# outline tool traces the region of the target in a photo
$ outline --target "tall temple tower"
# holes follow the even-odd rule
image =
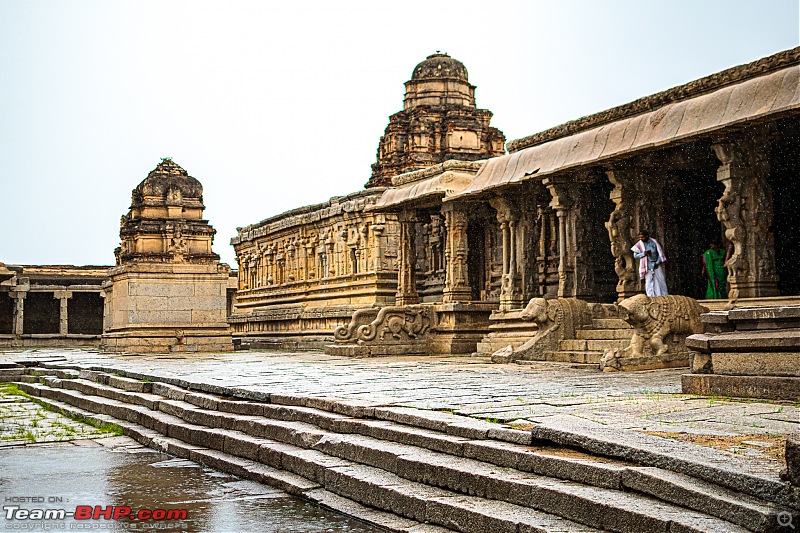
[[[390,186],[392,177],[401,173],[428,167],[450,159],[472,161],[503,155],[505,138],[501,131],[489,125],[492,115],[490,111],[477,108],[474,95],[475,87],[469,83],[467,70],[463,64],[446,54],[438,53],[429,56],[415,67],[411,79],[405,83],[406,90],[403,110],[391,116],[390,121],[379,143],[376,163],[372,165],[372,175],[366,187]]]
[[[121,246],[115,250],[117,265],[109,270],[109,281],[105,282],[104,330],[100,345],[104,351],[125,352],[231,351],[232,343],[227,317],[226,291],[230,270],[212,250],[213,237],[216,232],[202,216],[204,209],[202,184],[170,159],[165,159],[132,191],[132,202],[128,214],[122,217],[120,230]]]

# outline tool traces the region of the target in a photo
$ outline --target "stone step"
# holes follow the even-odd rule
[[[468,458],[548,476],[612,488],[619,488],[622,463],[616,464],[593,462],[588,455],[581,458],[559,456],[553,452],[532,450],[529,446],[507,442],[472,440],[435,431],[382,420],[368,420],[339,415],[313,408],[218,400],[218,405],[230,408],[234,405],[239,405],[234,411],[248,413],[241,416],[234,413],[227,415],[202,408],[184,401],[162,399],[154,403],[151,394],[140,393],[141,400],[132,399],[133,394],[116,390],[110,387],[82,380],[59,382],[63,388],[148,407],[182,419],[189,423],[208,427],[242,431],[252,435],[281,434],[280,441],[301,445],[323,437],[330,432],[362,435],[388,442],[408,444],[423,449]],[[398,418],[407,413],[395,410],[393,417]],[[267,417],[275,420],[263,420],[259,417]]]
[[[634,330],[630,329],[580,329],[575,331],[576,339],[593,340],[629,340],[633,335]]]
[[[367,433],[374,430],[382,440],[393,435],[396,441],[408,442],[409,438],[418,440],[417,444],[430,449],[437,449],[430,444],[435,442],[441,451],[468,457],[479,457],[484,461],[503,466],[514,466],[515,461],[525,462],[525,457],[507,451],[505,442],[484,442],[477,446],[446,434],[439,434],[433,429],[456,434],[463,432],[472,437],[502,439],[508,442],[530,443],[530,439],[519,439],[524,432],[498,428],[494,425],[475,421],[478,425],[456,423],[461,418],[447,413],[427,412],[414,409],[393,407],[377,408],[358,402],[338,402],[324,398],[309,398],[275,395],[272,399],[286,405],[274,405],[237,400],[229,400],[213,395],[193,392],[168,384],[155,382],[152,386],[167,396],[192,399],[193,403],[187,407],[202,405],[224,408],[235,412],[264,413],[269,409],[270,415],[285,420],[294,420],[305,417],[315,417],[330,429],[337,431]],[[566,468],[563,462],[544,461],[538,459],[539,468],[531,471],[565,479],[574,479],[568,471],[582,472],[587,468]],[[351,418],[349,414],[376,416],[384,420],[360,420]],[[465,448],[472,450],[490,449],[483,456],[473,455],[478,452],[453,452]],[[431,430],[392,424],[387,420],[395,420],[402,423],[427,427]],[[302,426],[295,429],[310,431],[313,438],[320,437],[316,429]],[[602,485],[584,474],[579,474],[585,476],[578,481]],[[220,419],[211,419],[208,423],[223,427]],[[52,378],[44,378],[55,384],[60,380]],[[493,446],[505,448],[494,453]],[[322,409],[306,407],[301,404],[318,406]],[[501,460],[491,460],[493,456],[505,458]],[[349,415],[338,414],[331,411],[345,412]],[[301,433],[300,443],[306,441]],[[103,379],[99,373],[93,377]],[[636,490],[647,491],[640,486]],[[211,416],[220,414],[207,413]],[[337,429],[332,424],[339,424]]]
[[[557,352],[548,352],[546,356],[547,361],[553,362],[566,363],[593,365],[598,367],[604,352],[594,351],[583,351],[561,350]]]
[[[616,318],[606,318],[598,319],[596,318],[592,320],[592,329],[632,329],[632,327],[624,320]]]
[[[555,368],[568,369],[599,370],[599,365],[596,363],[574,363],[559,361],[554,361],[546,360],[542,361],[536,360],[518,360],[513,363],[520,365],[537,365],[550,366]]]
[[[621,485],[620,477],[627,469],[612,465],[599,467],[587,461],[555,461],[522,446],[512,452],[508,448],[514,446],[504,442],[474,442],[449,436],[450,443],[460,446],[464,459],[457,459],[404,444],[388,444],[382,439],[394,432],[397,437],[404,437],[402,429],[384,421],[363,421],[344,416],[320,418],[326,422],[352,428],[363,424],[376,431],[379,438],[357,435],[335,435],[305,423],[276,424],[251,415],[226,415],[228,429],[214,430],[185,423],[185,417],[194,416],[196,422],[221,426],[220,415],[181,400],[163,400],[157,405],[166,412],[145,417],[138,405],[125,419],[137,418],[149,427],[160,428],[159,424],[166,424],[166,434],[188,442],[200,443],[253,460],[259,459],[263,446],[275,445],[275,441],[260,436],[277,437],[280,446],[294,446],[298,448],[323,447],[325,452],[338,456],[342,459],[363,462],[392,471],[402,464],[415,466],[401,468],[403,472],[423,472],[421,480],[432,479],[462,492],[470,492],[472,486],[490,486],[501,482],[491,464],[522,470],[515,474],[510,491],[529,471],[618,489]],[[321,474],[318,466],[309,470],[304,458],[292,457],[296,469],[302,469],[306,476],[316,480]],[[116,410],[118,400],[98,401],[95,409]],[[407,419],[411,414],[401,409],[382,414]],[[278,406],[279,412],[286,418],[294,409]],[[710,524],[707,518],[687,515],[692,520]],[[439,419],[429,423],[433,426],[440,426],[448,420]],[[276,453],[286,455],[286,448],[271,451],[274,458]],[[645,492],[646,483],[639,483],[635,489]],[[667,507],[650,511],[671,514]],[[531,474],[526,482],[543,479]],[[422,461],[407,459],[415,455],[424,457]],[[481,477],[479,473],[489,467],[489,474]],[[556,480],[548,480],[548,491]],[[422,434],[429,443],[433,436]],[[433,474],[429,473],[434,466],[439,469]],[[55,396],[68,391],[54,391]],[[83,399],[84,406],[90,406],[87,399]],[[305,407],[305,412],[319,411]],[[97,387],[101,391],[108,392],[106,387]],[[226,400],[217,400],[217,404],[225,404]],[[206,394],[208,402],[215,399]],[[331,468],[329,461],[322,467]],[[235,404],[245,404],[249,402],[231,402]],[[569,469],[577,473],[565,474]],[[439,434],[439,440],[448,436]],[[245,410],[252,413],[252,407]]]
[[[360,503],[405,517],[467,532],[502,531],[535,531],[594,532],[599,530],[524,506],[466,495],[428,486],[390,473],[381,468],[368,466],[320,452],[266,439],[257,439],[240,432],[220,429],[213,430],[175,421],[176,417],[162,413],[153,413],[143,417],[139,406],[130,406],[143,423],[119,422],[129,434],[138,435],[140,441],[152,447],[243,477],[270,484],[302,496],[323,486],[328,491]],[[25,384],[30,393],[37,393],[42,397],[59,396],[67,400],[104,410],[121,402],[100,398],[80,398],[83,394],[77,391]],[[160,423],[165,424],[167,436],[153,435],[151,429],[161,433]],[[418,531],[413,529],[388,528],[393,531]],[[143,429],[134,431],[136,424]],[[391,524],[390,515],[385,521]]]
[[[609,349],[617,348],[621,349],[626,347],[631,343],[627,340],[594,340],[572,339],[567,339],[559,342],[559,351],[585,351],[604,352]]]
[[[534,442],[552,442],[604,456],[633,461],[663,470],[682,474],[762,500],[800,511],[800,489],[780,480],[777,472],[765,471],[763,467],[744,458],[710,448],[625,430],[616,429],[573,416],[556,415],[543,420],[532,428]]]
[[[64,413],[98,421],[117,424],[122,427],[124,434],[151,448],[183,458],[195,461],[225,472],[281,489],[288,493],[333,510],[373,524],[392,532],[405,533],[444,533],[452,530],[430,524],[422,524],[416,521],[400,517],[390,512],[370,508],[326,490],[318,483],[309,480],[301,476],[260,463],[201,446],[189,444],[177,439],[163,436],[140,425],[116,419],[106,415],[99,415],[79,409],[69,404],[46,398],[39,398],[43,402]]]

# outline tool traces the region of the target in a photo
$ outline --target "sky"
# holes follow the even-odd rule
[[[238,228],[288,210],[358,191],[369,178],[379,141],[391,114],[401,110],[405,84],[417,63],[439,50],[465,63],[480,107],[494,112],[492,123],[513,140],[800,44],[799,0],[621,0],[433,1],[246,1],[0,0],[0,261],[10,264],[112,264],[119,241],[119,218],[129,210],[131,190],[165,157],[170,157],[203,183],[207,217],[217,231],[213,249],[236,269],[234,250],[229,243]]]

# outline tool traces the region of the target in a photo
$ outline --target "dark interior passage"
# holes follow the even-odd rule
[[[53,292],[29,292],[25,300],[23,318],[23,334],[55,334],[59,333],[60,318],[60,301],[54,297]]]
[[[85,334],[98,335],[102,334],[103,318],[103,299],[99,293],[89,292],[73,292],[72,297],[68,301],[68,333],[73,334]]]
[[[769,181],[773,194],[773,204],[774,212],[772,230],[775,239],[776,259],[776,266],[779,277],[779,290],[781,295],[788,296],[800,295],[800,231],[800,188],[797,181],[800,176],[800,129],[797,122],[784,121],[779,123],[779,134],[775,140],[772,149],[771,173]]]
[[[665,201],[665,227],[664,252],[668,259],[667,266],[668,287],[671,294],[683,295],[698,299],[706,299],[707,280],[703,275],[702,255],[713,242],[725,250],[724,229],[717,217],[715,210],[724,188],[716,179],[715,168],[688,170],[681,173],[681,185],[676,191],[665,191],[665,195],[674,195],[674,201]]]
[[[592,263],[593,270],[595,299],[600,302],[613,302],[616,298],[616,287],[618,278],[614,269],[615,259],[611,253],[611,249],[608,231],[604,224],[615,207],[614,202],[610,200],[610,195],[613,185],[604,177],[592,183],[588,206],[589,220],[597,222],[590,224],[590,236],[588,256]]]
[[[467,254],[468,272],[469,282],[471,289],[471,300],[482,300],[482,294],[485,287],[486,275],[485,263],[486,261],[485,253],[486,233],[483,219],[469,221],[467,229],[467,236],[469,253]]]
[[[7,292],[0,292],[0,334],[9,334],[13,333],[13,312],[15,305],[15,301],[11,298]]]

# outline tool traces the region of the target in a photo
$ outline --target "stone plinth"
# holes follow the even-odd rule
[[[219,263],[219,256],[211,251],[215,231],[202,216],[204,208],[201,184],[169,159],[164,159],[133,192],[130,211],[122,220],[120,233],[122,244],[116,251],[117,265],[109,270],[109,279],[105,284],[104,329],[100,349],[109,352],[137,352],[154,353],[200,351],[231,351],[233,347],[227,319],[227,301],[226,294],[230,273],[230,267]]]
[[[228,351],[232,349],[231,335],[226,320],[226,290],[230,267],[224,264],[210,265],[133,264],[110,269],[110,280],[105,284],[106,306],[105,326],[101,347],[106,352],[203,352]]]
[[[683,392],[691,394],[765,398],[797,401],[800,397],[800,305],[793,306],[740,308],[727,311],[718,311],[702,315],[703,322],[707,324],[708,333],[693,335],[687,338],[686,344],[693,352],[692,374],[682,376]]]

